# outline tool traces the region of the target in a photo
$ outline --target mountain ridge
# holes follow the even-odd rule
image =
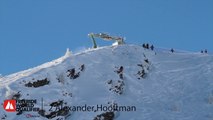
[[[131,120],[135,120],[176,119],[187,120],[212,119],[213,117],[212,111],[213,97],[212,81],[213,75],[211,74],[213,70],[213,56],[199,53],[193,53],[175,52],[156,50],[156,53],[153,51],[137,45],[123,45],[119,46],[108,46],[84,51],[76,54],[66,55],[37,67],[13,74],[0,79],[0,97],[1,104],[5,99],[9,99],[20,91],[21,91],[21,98],[27,99],[32,98],[40,100],[44,97],[46,111],[50,103],[56,101],[61,98],[69,105],[92,105],[97,104],[108,105],[108,103],[113,104],[117,104],[129,106],[136,106],[136,111],[128,112],[116,112],[113,114],[115,120],[122,120],[126,119]],[[70,112],[71,115],[65,118],[69,120],[85,120],[94,119],[99,115],[103,115],[104,111],[100,111],[96,112]],[[15,113],[7,113],[2,109],[0,112],[0,117],[5,114],[7,114],[7,119],[26,119],[26,112],[20,115],[16,115]],[[44,85],[40,81],[46,78],[50,83]],[[69,76],[69,70],[73,69],[75,67],[75,74]],[[35,119],[48,119],[41,116]],[[62,116],[52,118],[55,119],[59,118],[66,119]],[[32,114],[39,116],[39,113],[33,112]],[[82,65],[85,65],[84,70],[81,70]],[[32,87],[33,82],[35,83],[36,87]],[[40,83],[44,86],[37,87]],[[123,69],[121,72],[121,65]],[[43,92],[38,92],[38,90]]]

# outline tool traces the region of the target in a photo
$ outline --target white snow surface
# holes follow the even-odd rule
[[[44,64],[40,66],[23,71],[0,78],[0,101],[1,105],[0,114],[0,118],[5,115],[7,115],[6,120],[23,120],[28,119],[43,120],[48,119],[43,117],[27,118],[26,116],[27,112],[17,116],[15,112],[6,112],[2,105],[5,99],[11,99],[12,95],[20,91],[21,95],[21,99],[38,99],[36,106],[40,106],[42,97],[44,100],[44,107],[47,111],[49,103],[59,100],[64,100],[69,106],[82,105],[95,105],[99,104],[106,105],[111,102],[126,106],[135,106],[137,111],[124,111],[116,112],[114,120],[213,120],[213,56],[206,54],[187,52],[176,52],[172,53],[168,50],[157,49],[155,52],[150,50],[145,49],[138,45],[122,45],[118,46],[112,46],[100,47],[96,49],[90,49],[80,53],[74,54],[68,54],[56,60]],[[120,66],[124,67],[123,75],[125,84],[123,94],[119,95],[109,90],[110,86],[106,81],[111,80],[115,83],[120,79],[118,75],[115,71]],[[65,119],[70,120],[93,120],[95,116],[105,112],[104,111],[90,112],[81,112],[72,112],[70,116]],[[146,70],[147,76],[144,78],[138,79],[137,73],[141,68],[136,64],[141,64],[145,65],[144,59],[150,60],[149,69]],[[27,83],[43,79],[47,77],[51,84],[36,88],[24,86]],[[75,68],[77,72],[81,70],[77,69],[83,64],[85,65],[85,70],[81,72],[79,77],[75,79],[70,79],[67,75],[67,70],[70,69]],[[63,83],[59,83],[57,79],[59,77],[63,78]],[[30,114],[39,115],[37,112],[29,112]],[[72,93],[72,97],[66,94],[64,93]],[[58,117],[52,118],[56,120]]]

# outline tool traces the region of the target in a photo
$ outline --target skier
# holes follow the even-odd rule
[[[203,50],[201,50],[201,53],[203,53]]]
[[[207,49],[205,49],[205,53],[207,53]]]

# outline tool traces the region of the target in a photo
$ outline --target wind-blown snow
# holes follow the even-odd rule
[[[116,115],[115,120],[213,120],[213,56],[207,54],[184,52],[176,52],[172,53],[166,50],[157,50],[156,52],[142,48],[141,46],[133,45],[123,45],[119,46],[109,46],[92,49],[76,54],[70,54],[68,50],[66,55],[58,59],[34,68],[0,78],[0,103],[3,103],[5,99],[10,99],[12,95],[20,91],[22,96],[20,98],[41,100],[43,97],[46,107],[52,102],[63,99],[65,101],[70,105],[94,105],[99,104],[106,105],[110,102],[114,102],[120,105],[132,106],[136,106],[137,110],[129,112],[117,112]],[[109,90],[111,86],[107,82],[111,80],[115,83],[120,79],[117,73],[115,72],[120,65],[124,67],[123,75],[124,77],[124,89],[123,94],[120,95]],[[74,112],[66,119],[70,120],[93,120],[96,115],[103,113],[101,110],[97,112]],[[50,84],[38,88],[28,87],[24,85],[30,81],[40,80],[48,77]],[[0,117],[6,114],[7,115],[6,120],[22,120],[27,119],[24,113],[20,115],[16,115],[16,113],[9,113],[0,108]],[[79,77],[75,79],[70,79],[68,76],[67,69],[76,68],[76,72],[81,71],[78,69],[83,63],[85,66],[85,70],[81,72]],[[136,64],[142,64],[149,67],[146,71],[146,77],[139,79],[137,73],[141,68]],[[43,117],[33,118],[34,120],[46,119]],[[146,59],[150,60],[150,64],[147,64],[144,60]],[[59,83],[57,77],[64,81]],[[38,115],[35,111],[30,113]],[[41,101],[38,101],[38,105],[40,105]],[[69,93],[73,96],[68,95]]]

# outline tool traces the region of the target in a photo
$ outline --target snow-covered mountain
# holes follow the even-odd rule
[[[158,49],[154,51],[147,49],[137,45],[121,45],[119,46],[112,46],[100,47],[96,49],[90,49],[80,53],[72,54],[68,51],[65,56],[37,67],[0,78],[0,102],[2,106],[0,110],[0,118],[7,120],[22,120],[26,119],[39,120],[52,119],[57,120],[61,120],[65,119],[70,120],[213,120],[213,56],[206,54],[186,52],[176,52],[172,53],[168,50]],[[8,112],[3,109],[5,99],[28,100],[36,100],[34,107],[39,109],[39,111],[23,112]],[[22,108],[27,107],[22,102]],[[108,111],[113,107],[115,111]],[[87,107],[87,110],[83,110],[83,107]],[[78,108],[79,111],[74,111]]]

